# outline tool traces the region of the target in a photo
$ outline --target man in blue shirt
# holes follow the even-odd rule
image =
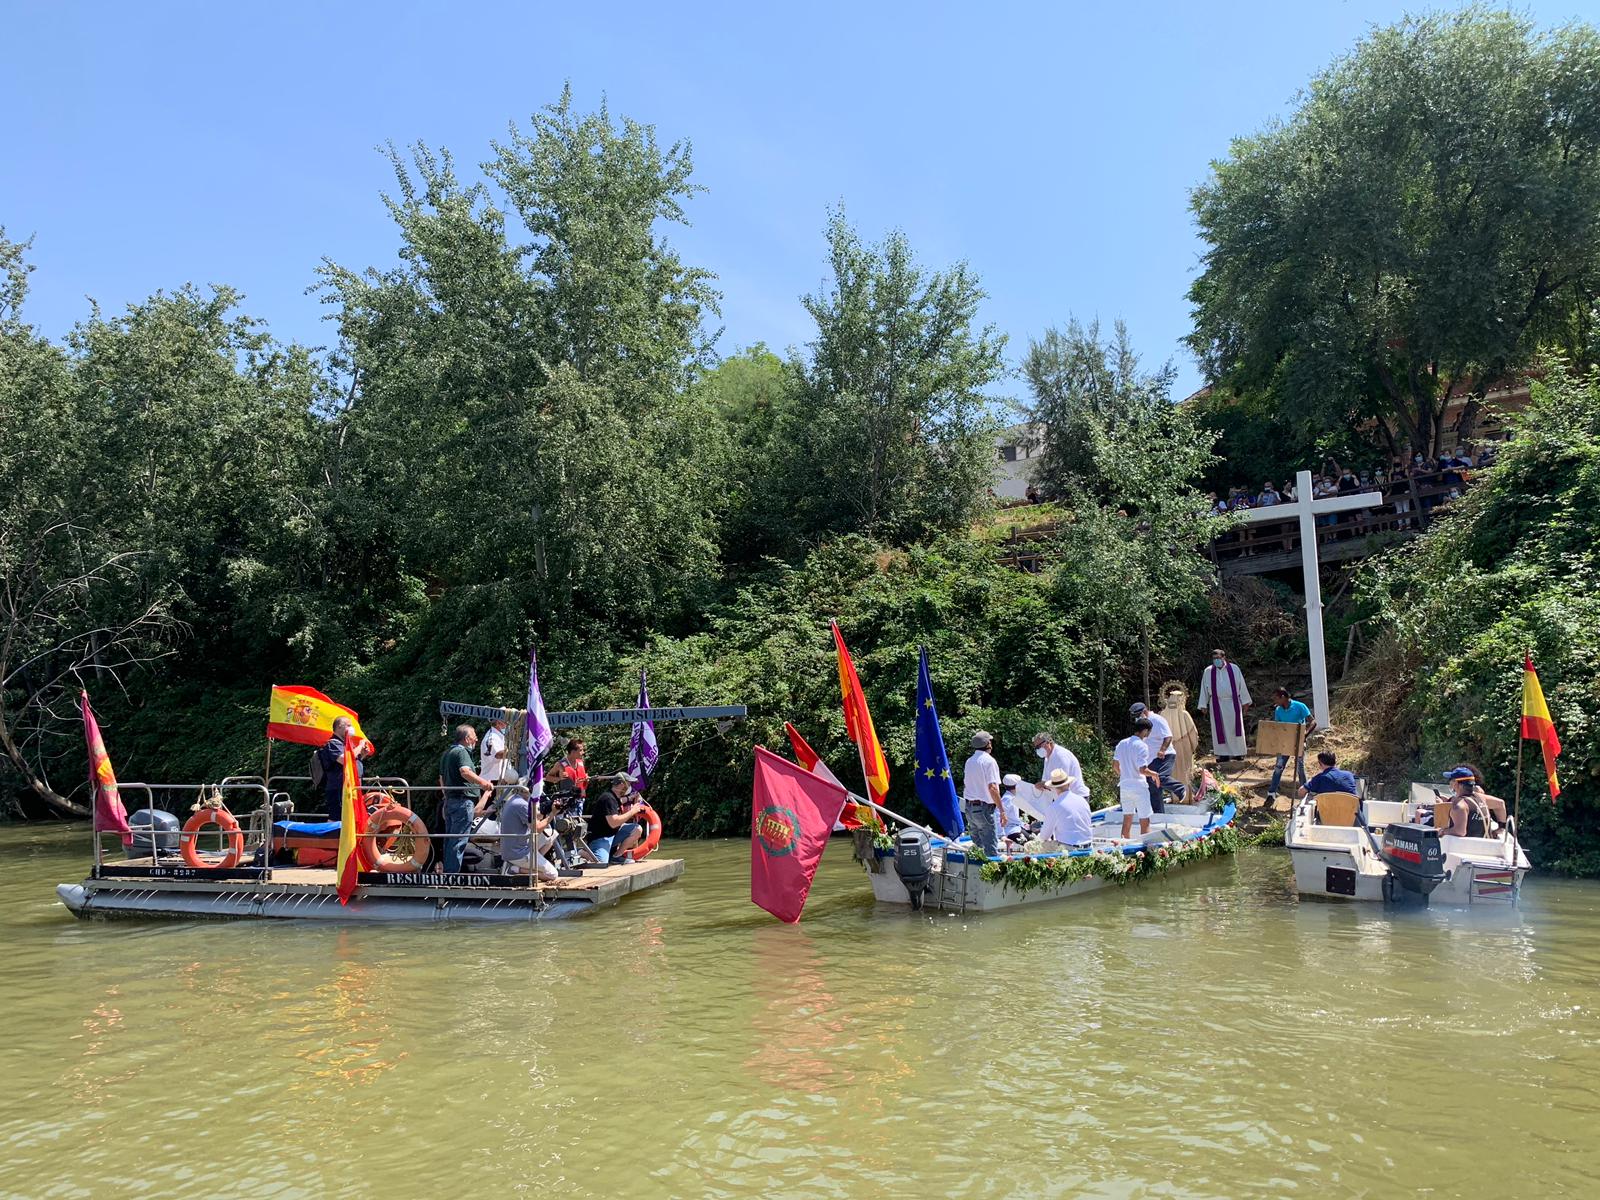
[[[1318,753],[1317,760],[1322,769],[1308,780],[1300,789],[1301,796],[1315,794],[1337,792],[1359,795],[1357,780],[1351,772],[1338,768],[1336,756],[1331,750]]]
[[[1306,780],[1305,763],[1303,754],[1305,730],[1313,714],[1305,704],[1292,698],[1288,690],[1280,686],[1276,692],[1276,705],[1273,716],[1274,721],[1301,726],[1300,744],[1301,752],[1295,759],[1295,784],[1304,784]],[[1274,771],[1269,785],[1268,796],[1269,802],[1276,799],[1284,770],[1288,762],[1288,755],[1279,755],[1276,759]]]

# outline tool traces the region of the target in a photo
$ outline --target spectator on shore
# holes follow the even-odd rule
[[[1276,506],[1282,502],[1282,497],[1270,480],[1265,483],[1258,499],[1258,507]]]

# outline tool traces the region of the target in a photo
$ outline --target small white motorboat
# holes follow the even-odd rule
[[[1530,864],[1517,839],[1513,821],[1497,836],[1458,837],[1444,832],[1440,815],[1450,802],[1429,783],[1412,783],[1407,800],[1396,802],[1377,801],[1342,793],[1307,796],[1296,805],[1284,837],[1293,863],[1297,890],[1301,896],[1376,902],[1444,903],[1449,905],[1514,904]]]
[[[1139,882],[1202,860],[1233,852],[1239,845],[1232,802],[1217,812],[1201,806],[1167,803],[1165,812],[1153,815],[1148,833],[1120,838],[1121,811],[1115,806],[1092,813],[1093,840],[1089,846],[1064,850],[1010,853],[988,860],[974,849],[969,839],[947,840],[914,828],[901,830],[893,847],[869,846],[864,856],[869,880],[878,903],[964,912],[989,911],[1072,897],[1108,886]]]

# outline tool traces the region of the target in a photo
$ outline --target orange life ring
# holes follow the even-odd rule
[[[649,856],[659,845],[662,834],[662,820],[651,805],[644,804],[639,815],[645,826],[645,834],[639,843],[629,851],[630,861],[638,862]]]
[[[204,806],[195,812],[184,825],[180,838],[180,848],[183,859],[190,867],[204,870],[233,868],[241,860],[244,850],[244,838],[238,823],[229,810],[223,807]],[[201,854],[197,843],[200,830],[214,824],[224,836],[224,849],[221,858],[210,858]]]
[[[431,853],[427,827],[423,820],[410,810],[401,805],[382,805],[368,816],[366,832],[360,835],[358,845],[361,858],[368,871],[402,873],[420,872],[427,865]],[[400,858],[389,853],[396,839],[404,833],[410,833],[412,840],[412,852],[408,858]]]

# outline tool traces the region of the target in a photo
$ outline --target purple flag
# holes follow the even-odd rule
[[[638,779],[637,790],[642,792],[647,786],[658,759],[658,746],[652,721],[647,720],[634,723],[632,729],[627,770]],[[646,674],[641,668],[641,679],[636,708],[643,710],[649,708]]]
[[[538,680],[536,651],[530,649],[530,672],[526,705],[526,733],[523,758],[523,772],[530,787],[543,781],[542,760],[553,742],[553,733],[542,697]]]

